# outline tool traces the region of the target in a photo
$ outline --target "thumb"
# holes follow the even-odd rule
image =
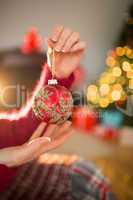
[[[38,156],[40,155],[40,150],[49,144],[51,140],[49,137],[39,137],[41,138],[37,138],[31,141],[30,142],[18,147],[13,153],[13,159],[9,159],[11,160],[11,165],[9,166],[18,166],[26,163],[34,159]]]
[[[35,139],[24,145],[23,146],[19,151],[17,155],[18,165],[20,165],[30,161],[34,159],[39,156],[42,149],[43,148],[44,148],[51,142],[51,138],[47,137],[41,137],[36,139]]]
[[[32,156],[33,158],[35,154],[36,155],[41,148],[46,145],[50,143],[51,142],[51,138],[47,137],[41,137],[37,138],[33,140],[28,143],[26,143],[23,147],[21,151],[21,155],[28,158],[28,157]]]

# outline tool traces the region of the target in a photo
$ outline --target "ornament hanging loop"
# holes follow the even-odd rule
[[[48,48],[48,57],[51,67],[52,79],[48,80],[48,85],[57,85],[58,83],[57,79],[55,77],[55,70],[56,72],[55,65],[55,52],[54,48],[49,50],[51,50],[50,53]]]

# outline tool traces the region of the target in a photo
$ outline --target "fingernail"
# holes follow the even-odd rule
[[[67,51],[64,49],[62,49],[62,52],[65,53]]]
[[[71,121],[67,121],[66,123],[69,127],[72,123]]]
[[[56,51],[59,52],[60,52],[60,49],[59,48],[55,48]]]
[[[52,38],[53,42],[57,42],[57,38]]]
[[[47,140],[49,141],[47,142],[51,142],[51,138],[49,137],[42,137],[45,138]]]
[[[48,142],[51,142],[51,138],[49,137],[42,137],[35,139],[31,140],[28,144],[36,143],[37,142],[41,143],[45,143],[47,139]]]
[[[41,137],[41,138],[40,142],[43,143],[49,142],[50,143],[51,142],[51,138],[49,137]]]

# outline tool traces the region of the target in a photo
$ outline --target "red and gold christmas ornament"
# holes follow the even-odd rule
[[[44,121],[48,123],[61,123],[65,121],[71,116],[72,112],[73,105],[73,101],[71,93],[68,89],[62,86],[58,85],[46,85],[39,91],[35,97],[33,106],[33,110],[37,118],[38,118],[42,121]]]
[[[71,92],[66,88],[63,86],[59,85],[57,81],[54,77],[55,70],[54,61],[55,57],[54,52],[54,50],[49,52],[52,53],[52,63],[48,54],[51,65],[52,79],[50,80],[48,80],[48,85],[45,86],[40,89],[34,99],[33,108],[34,113],[39,120],[49,123],[58,123],[58,124],[62,123],[68,119],[71,116],[72,112],[73,104],[73,100]]]

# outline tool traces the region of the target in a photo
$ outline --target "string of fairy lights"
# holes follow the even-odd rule
[[[112,103],[121,102],[125,102],[126,99],[129,94],[133,94],[133,49],[127,46],[123,46],[125,47],[118,47],[114,50],[109,53],[107,57],[106,62],[107,67],[105,71],[101,74],[99,78],[95,83],[88,86],[87,91],[87,99],[88,103],[93,105],[96,107],[106,108],[107,107]]]

